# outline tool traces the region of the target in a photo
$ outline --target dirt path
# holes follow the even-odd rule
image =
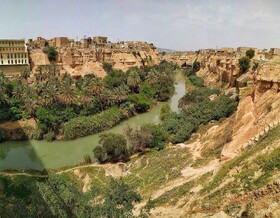
[[[7,176],[11,177],[16,176],[22,176],[35,177],[42,178],[46,178],[49,176],[47,175],[37,175],[26,173],[14,173],[0,172],[0,176]]]

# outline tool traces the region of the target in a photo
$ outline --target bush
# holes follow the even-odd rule
[[[50,142],[54,140],[55,138],[55,132],[54,131],[50,131],[50,133],[49,131],[45,137],[46,140]]]
[[[86,164],[91,164],[92,162],[90,155],[84,155],[83,162],[81,163]]]
[[[104,62],[102,65],[103,68],[108,74],[112,72],[113,71],[113,67],[110,63]]]
[[[141,113],[145,112],[150,109],[151,105],[151,102],[146,95],[136,94],[132,94],[134,95],[129,95],[128,97],[128,101],[134,104],[134,107],[136,111]]]
[[[192,76],[189,76],[189,80],[193,83],[192,84],[198,87],[203,87],[204,85],[204,80],[200,77],[194,75],[190,75]]]
[[[246,51],[246,56],[250,59],[252,59],[254,57],[255,53],[256,52],[252,49],[250,49]]]
[[[227,117],[231,115],[237,107],[238,103],[237,101],[233,100],[227,95],[222,95],[217,98],[213,101],[209,101],[209,96],[214,92],[218,92],[218,90],[213,90],[205,88],[201,88],[186,94],[181,100],[179,105],[185,109],[178,114],[176,113],[170,113],[164,120],[162,124],[165,131],[170,134],[172,143],[179,143],[189,139],[192,133],[196,131],[201,124],[206,124],[212,120],[218,120],[224,117]]]
[[[166,104],[161,108],[160,113],[160,120],[162,121],[172,112],[171,109],[170,105],[168,104]]]
[[[165,146],[165,142],[166,138],[165,133],[163,129],[160,125],[151,124],[147,124],[149,125],[146,125],[148,129],[151,133],[152,134],[152,138],[151,147],[153,147],[159,150],[163,149]]]
[[[200,69],[200,61],[199,63],[196,59],[193,64],[193,70],[194,72],[198,72]]]
[[[139,92],[140,95],[145,96],[149,99],[153,99],[155,96],[155,91],[152,87],[152,86],[146,83],[142,84],[144,85],[141,85]]]
[[[122,118],[123,118],[121,109],[114,107],[112,108],[107,110],[99,114],[91,116],[83,117],[77,117],[72,119],[68,122],[64,124],[64,139],[66,140],[70,140],[81,137],[89,135],[103,131],[111,128],[121,122]]]
[[[258,68],[259,64],[258,62],[254,62],[254,64],[252,68],[253,72],[254,71]]]
[[[47,55],[49,60],[50,61],[56,61],[57,56],[58,54],[54,47],[50,47],[49,46]]]
[[[6,140],[5,131],[2,129],[0,129],[0,143],[5,141]]]
[[[100,145],[96,147],[93,151],[95,156],[101,164],[108,161],[112,162],[123,161],[127,161],[129,157],[128,147],[127,146],[127,142],[124,136],[120,134],[111,133],[107,133],[99,136],[99,143]]]
[[[239,59],[239,63],[240,71],[241,74],[245,73],[249,70],[250,66],[250,61],[249,57],[243,57]]]

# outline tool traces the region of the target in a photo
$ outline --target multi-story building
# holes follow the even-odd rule
[[[18,40],[7,39],[3,40],[0,40],[0,71],[4,72],[6,74],[16,74],[21,72],[23,67],[29,65],[28,54],[25,46],[25,42],[24,39]]]
[[[51,39],[48,41],[50,46],[56,47],[57,48],[70,47],[71,41],[66,37],[56,37],[52,39]]]

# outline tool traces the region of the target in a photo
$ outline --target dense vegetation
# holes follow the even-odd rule
[[[95,187],[90,191],[86,193],[82,193],[77,186],[77,184],[74,184],[69,177],[61,175],[53,175],[48,178],[36,179],[31,177],[19,176],[14,178],[2,177],[0,179],[0,209],[1,217],[89,217],[132,217],[133,204],[141,200],[141,196],[130,188],[129,186],[120,179],[119,180],[111,179],[105,187]],[[142,218],[146,213],[141,213]]]
[[[31,117],[35,119],[37,123],[37,127],[35,132],[33,138],[51,140],[61,133],[65,125],[65,135],[66,139],[71,139],[94,133],[111,127],[126,118],[136,113],[147,111],[157,101],[165,101],[169,99],[174,92],[174,71],[178,66],[164,61],[156,66],[147,66],[139,68],[133,68],[125,73],[123,71],[113,69],[110,64],[104,63],[104,68],[109,74],[102,79],[95,77],[93,73],[82,78],[75,80],[68,74],[60,75],[58,66],[52,65],[46,67],[40,66],[36,69],[34,76],[35,82],[30,84],[30,78],[31,73],[27,68],[23,69],[20,78],[11,81],[6,78],[2,72],[0,75],[0,121],[12,120],[13,121]],[[87,127],[86,133],[82,133],[78,129],[80,124]],[[113,116],[115,118],[112,123],[106,124]],[[114,107],[118,108],[110,110]],[[116,110],[121,111],[117,113]]]
[[[220,90],[216,89],[211,89],[204,87],[204,80],[196,75],[196,71],[199,70],[200,62],[195,61],[191,70],[189,69],[185,70],[185,75],[189,75],[188,79],[194,88],[183,96],[179,102],[179,106],[182,110],[178,113],[176,112],[172,112],[169,105],[165,105],[162,107],[160,115],[162,123],[158,125],[144,125],[134,129],[128,127],[124,129],[124,134],[128,141],[128,146],[125,139],[119,135],[101,135],[100,142],[100,146],[94,149],[94,154],[101,163],[109,161],[127,161],[132,154],[146,152],[147,149],[155,148],[159,150],[164,148],[167,140],[171,141],[173,143],[179,143],[189,139],[192,133],[198,129],[200,125],[204,125],[213,120],[218,120],[222,118],[228,117],[235,111],[239,100],[229,95],[222,94]],[[103,136],[107,139],[105,144],[103,139]]]
[[[218,120],[225,117],[229,117],[235,110],[238,104],[237,100],[232,99],[230,95],[221,94],[220,90],[211,89],[204,87],[204,82],[202,78],[196,76],[195,73],[196,69],[194,68],[195,64],[194,64],[192,69],[188,68],[185,70],[185,74],[188,75],[189,80],[195,88],[195,89],[185,94],[185,95],[180,101],[179,105],[182,109],[180,113],[170,112],[164,107],[161,113],[163,119],[162,126],[163,128],[169,136],[172,143],[177,143],[182,142],[186,140],[190,137],[192,133],[196,131],[200,125],[205,124],[212,120]],[[210,96],[212,97],[210,100]]]

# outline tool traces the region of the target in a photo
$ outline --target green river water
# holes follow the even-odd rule
[[[88,154],[92,157],[93,155],[92,151],[94,147],[98,145],[98,137],[101,133],[100,133],[70,141],[56,141],[50,142],[33,140],[27,141],[9,141],[0,144],[0,170],[11,169],[34,169],[38,170],[63,167],[66,166],[72,166],[77,164],[82,160],[84,156]],[[161,107],[165,104],[170,104],[173,111],[178,111],[178,101],[185,93],[185,82],[183,76],[179,72],[176,76],[175,93],[169,102],[161,103],[155,106],[148,112],[138,115],[127,120],[105,132],[122,133],[124,128],[128,125],[132,127],[136,127],[143,124],[154,123],[159,123],[159,116]]]

